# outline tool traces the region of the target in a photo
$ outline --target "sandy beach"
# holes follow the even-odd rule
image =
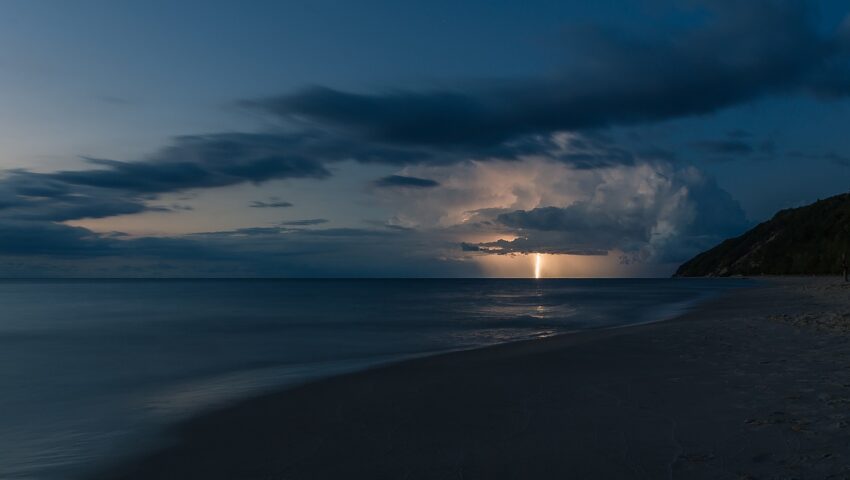
[[[89,479],[273,479],[366,478],[374,479],[469,478],[685,478],[714,479],[771,478],[850,478],[850,287],[831,277],[757,280],[752,288],[731,291],[674,320],[632,327],[589,332],[430,357],[324,380],[256,398],[196,418],[177,427],[164,448],[103,470]]]

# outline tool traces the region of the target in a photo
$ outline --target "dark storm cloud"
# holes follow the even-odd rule
[[[396,175],[391,175],[379,179],[374,182],[375,185],[379,187],[391,187],[414,188],[431,188],[439,186],[439,182],[429,179],[408,176]]]
[[[376,142],[453,150],[488,147],[531,134],[636,124],[707,113],[772,94],[806,91],[822,96],[838,96],[850,93],[850,73],[848,69],[849,35],[843,30],[831,35],[818,34],[808,2],[773,0],[739,2],[725,1],[705,3],[712,16],[702,25],[684,33],[652,37],[600,29],[582,28],[572,30],[568,44],[573,58],[568,72],[559,78],[517,81],[496,87],[462,88],[439,91],[398,90],[375,94],[353,93],[317,86],[287,95],[245,103],[256,108]]]
[[[496,241],[477,244],[462,244],[462,251],[477,251],[483,253],[500,255],[523,254],[539,253],[561,255],[583,255],[598,256],[607,255],[609,250],[588,245],[584,246],[573,243],[565,243],[564,238],[558,235],[547,234],[541,235],[537,234],[534,238],[520,237],[510,241],[502,239]]]
[[[273,136],[252,135],[249,142],[243,135],[225,134],[218,135],[179,137],[174,144],[158,152],[146,160],[133,162],[88,158],[89,162],[99,168],[74,171],[61,171],[44,175],[60,183],[143,193],[165,193],[197,188],[221,187],[246,182],[259,183],[278,178],[323,178],[331,175],[318,160],[287,152],[280,144],[280,138]]]
[[[167,211],[186,210],[183,206],[162,207],[149,205],[158,195],[194,189],[221,187],[243,183],[260,183],[276,179],[308,178],[321,179],[331,175],[322,162],[341,160],[346,154],[341,146],[333,147],[310,133],[293,134],[226,134],[179,137],[169,146],[140,161],[130,162],[92,158],[86,159],[94,168],[43,173],[20,170],[8,171],[0,181],[0,215],[4,218],[57,221],[107,217],[153,211]],[[354,152],[355,157],[365,161],[382,150],[363,149]],[[285,202],[255,203],[254,206],[284,206]]]
[[[273,200],[268,202],[264,201],[252,201],[249,206],[253,208],[286,208],[294,206],[291,202]]]
[[[465,242],[461,242],[461,248],[463,251],[470,252],[477,252],[482,251],[482,246],[477,244],[473,244]]]
[[[504,225],[515,228],[545,231],[593,231],[598,232],[605,229],[612,229],[615,237],[645,236],[644,222],[638,221],[634,218],[612,218],[603,211],[595,211],[592,206],[584,202],[578,202],[566,208],[550,207],[541,207],[526,211],[520,210],[498,215],[497,221]]]
[[[213,232],[204,232],[191,235],[196,236],[227,235],[231,236],[235,235],[240,236],[244,235],[248,236],[261,235],[271,235],[284,233],[288,230],[280,227],[247,227],[233,230]]]
[[[326,219],[320,218],[315,218],[313,219],[308,219],[285,221],[280,223],[280,225],[285,226],[309,226],[323,224],[330,222]]]
[[[534,235],[497,245],[509,252],[518,252],[564,253],[589,252],[603,253],[613,249],[634,250],[649,242],[653,223],[646,212],[640,210],[630,211],[612,211],[582,202],[578,202],[565,208],[551,207],[536,208],[528,211],[517,211],[499,215],[496,220],[504,225],[520,231],[534,230]]]
[[[61,181],[51,178],[50,174],[44,174],[18,170],[9,173],[0,180],[0,219],[47,221],[57,222],[87,218],[102,218],[120,215],[133,214],[149,211],[171,211],[168,207],[147,205],[144,197],[127,193],[82,186],[70,185]]]
[[[406,230],[398,230],[390,229],[380,230],[353,228],[328,228],[322,229],[310,230],[310,234],[319,237],[346,237],[350,238],[355,237],[380,237],[397,234]]]

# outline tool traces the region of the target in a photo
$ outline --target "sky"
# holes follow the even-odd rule
[[[538,1],[253,1],[24,1],[5,1],[0,28],[0,277],[533,277],[538,253],[543,277],[668,276],[686,259],[771,217],[777,211],[848,191],[850,180],[850,6],[840,0]]]

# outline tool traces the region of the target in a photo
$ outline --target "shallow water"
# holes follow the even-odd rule
[[[0,281],[0,432],[0,479],[65,478],[149,440],[165,426],[194,413],[268,389],[413,356],[542,337],[579,330],[620,326],[664,319],[717,292],[742,285],[744,281],[696,279],[608,280],[82,280]]]

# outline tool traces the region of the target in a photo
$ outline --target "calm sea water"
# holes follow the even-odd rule
[[[648,280],[130,280],[0,281],[0,479],[67,478],[119,454],[146,447],[165,426],[202,410],[280,386],[414,356],[547,336],[586,329],[619,326],[669,318],[699,300],[741,283],[737,281],[660,279]]]

